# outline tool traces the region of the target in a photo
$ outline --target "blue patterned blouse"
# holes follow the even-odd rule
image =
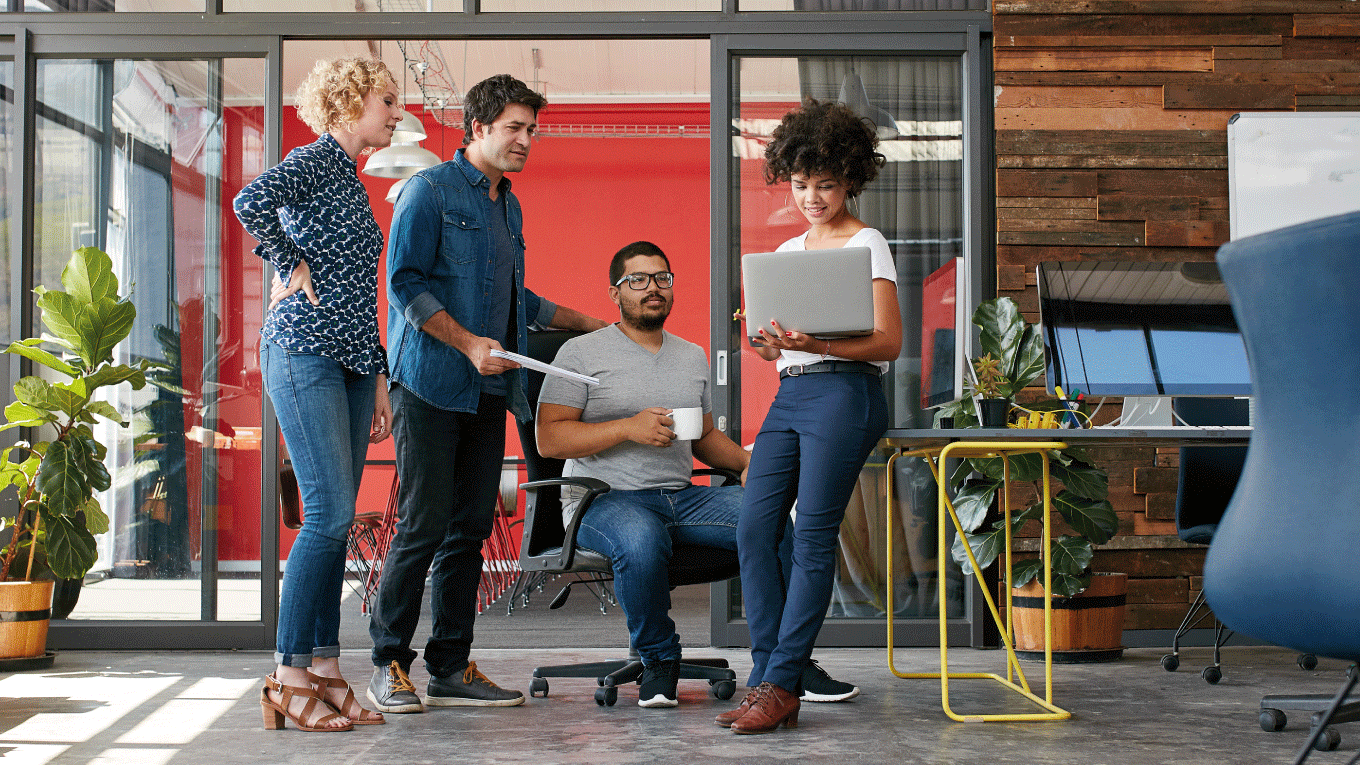
[[[357,164],[328,133],[317,140],[290,152],[284,161],[262,173],[236,196],[233,209],[247,232],[259,242],[254,254],[271,262],[285,281],[300,259],[306,259],[319,305],[314,307],[300,291],[280,302],[268,315],[260,333],[287,351],[325,356],[360,374],[387,373],[386,353],[381,345],[377,317],[377,265],[384,246],[383,234],[374,217],[368,195],[357,175]]]

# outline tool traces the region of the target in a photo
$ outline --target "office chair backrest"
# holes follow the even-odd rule
[[[1355,350],[1360,321],[1360,212],[1306,223],[1229,242],[1217,254],[1247,350],[1255,399],[1251,446],[1236,493],[1215,534],[1205,565],[1205,591],[1213,611],[1231,628],[1295,650],[1350,660],[1360,659],[1360,567],[1356,567],[1354,549],[1360,538],[1360,409],[1351,390],[1360,380],[1360,354]]]
[[[1246,456],[1247,447],[1184,447],[1180,449],[1179,476],[1175,515],[1178,537],[1184,541],[1208,545],[1235,490]],[[1244,398],[1174,398],[1174,410],[1188,425],[1249,425],[1248,403]]]
[[[529,535],[528,549],[535,551],[561,547],[563,539],[559,493],[555,491],[537,492],[535,518],[539,521],[534,528],[524,528],[523,533]],[[561,477],[565,460],[546,458],[539,455],[535,435],[535,426],[533,420],[517,424],[526,464],[526,475],[528,482]],[[543,330],[529,333],[526,355],[540,361],[551,363],[561,347],[566,341],[586,333],[566,330]],[[526,393],[531,409],[535,410],[545,377],[544,373],[526,369],[528,381]]]

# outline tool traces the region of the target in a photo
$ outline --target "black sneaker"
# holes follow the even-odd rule
[[[678,706],[677,690],[680,662],[680,658],[644,663],[643,672],[640,679],[639,706],[650,708]]]
[[[524,695],[519,691],[503,689],[491,681],[476,668],[475,662],[470,662],[467,668],[460,674],[456,673],[447,677],[432,676],[427,689],[426,704],[433,706],[516,706],[524,703]]]
[[[366,693],[367,698],[381,711],[387,713],[417,713],[425,711],[407,674],[394,659],[388,666],[376,666]]]
[[[803,672],[801,682],[803,689],[801,700],[815,702],[838,702],[848,700],[860,695],[860,688],[834,679],[814,660],[810,660]]]

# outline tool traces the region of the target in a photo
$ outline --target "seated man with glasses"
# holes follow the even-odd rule
[[[694,457],[711,466],[744,473],[750,455],[712,425],[708,363],[703,349],[662,329],[672,307],[674,278],[666,255],[651,242],[634,242],[615,254],[610,265],[610,298],[620,308],[620,322],[564,343],[553,364],[601,380],[597,386],[549,375],[542,388],[536,421],[537,442],[542,456],[567,460],[563,476],[589,476],[608,483],[613,490],[596,498],[579,523],[577,544],[608,556],[614,562],[614,592],[624,612],[631,639],[644,664],[638,705],[645,707],[677,707],[677,683],[681,649],[672,618],[667,571],[672,544],[681,542],[734,550],[742,487],[709,487],[689,483]],[[853,697],[859,689],[833,680],[813,663],[804,674],[805,692],[827,701]],[[701,426],[691,439],[678,438],[675,412],[692,407],[702,412]],[[577,498],[564,491],[564,510],[569,513]]]

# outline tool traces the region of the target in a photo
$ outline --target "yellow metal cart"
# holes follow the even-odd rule
[[[902,457],[920,457],[926,459],[938,487],[938,566],[940,649],[940,671],[936,673],[905,673],[895,667],[893,626],[895,609],[889,605],[887,616],[887,644],[889,668],[898,677],[910,679],[940,679],[943,711],[952,719],[963,722],[1014,721],[1048,721],[1068,719],[1072,714],[1053,703],[1052,651],[1051,504],[1048,451],[1065,449],[1068,444],[1058,441],[1009,441],[999,437],[995,440],[959,440],[944,445],[913,449],[900,447],[887,461],[886,493],[887,511],[887,591],[890,601],[894,593],[893,576],[893,464]],[[1044,563],[1043,575],[1045,640],[1044,655],[1044,690],[1042,698],[1032,691],[1014,651],[1012,597],[1010,588],[1006,588],[1005,619],[1001,614],[992,596],[983,587],[982,594],[999,631],[1007,656],[1005,676],[983,672],[949,672],[946,603],[946,568],[949,558],[946,518],[951,521],[956,532],[961,535],[962,528],[946,489],[941,467],[948,458],[1001,457],[1003,461],[1003,489],[1001,502],[1005,518],[1005,581],[1010,581],[1012,566],[1012,542],[1010,530],[1010,455],[1038,453],[1042,459],[1042,492],[1044,509],[1042,523],[1041,550]],[[1046,711],[1029,713],[988,713],[958,714],[951,707],[949,683],[951,679],[992,679],[1028,699]],[[978,566],[970,548],[964,545],[975,572]]]

